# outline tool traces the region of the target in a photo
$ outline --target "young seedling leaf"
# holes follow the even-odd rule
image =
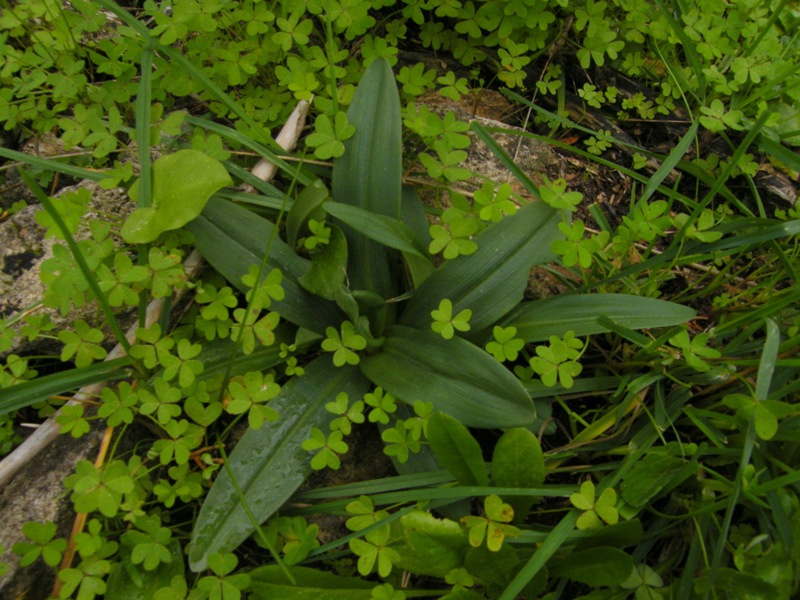
[[[200,215],[209,198],[223,187],[233,185],[233,181],[221,163],[202,152],[186,149],[160,158],[153,164],[152,173],[153,181],[152,206],[136,209],[127,219],[121,230],[121,234],[128,243],[148,243],[154,241],[162,232],[180,228]],[[130,191],[131,197],[136,199],[138,185],[134,184]]]
[[[542,485],[545,477],[544,457],[537,436],[529,430],[522,428],[513,428],[506,431],[500,438],[494,448],[492,460],[492,481],[495,486],[502,487],[534,488]],[[523,519],[534,500],[527,497],[503,497],[511,505],[518,520]]]
[[[452,570],[462,565],[469,547],[467,534],[459,524],[450,520],[437,518],[427,511],[415,510],[401,517],[396,527],[403,542],[392,546],[399,552],[400,560],[395,564],[398,568],[430,576],[444,577]]]

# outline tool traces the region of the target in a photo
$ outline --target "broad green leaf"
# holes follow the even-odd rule
[[[288,568],[298,585],[294,585],[288,581],[285,572],[277,565],[269,565],[252,570],[249,574],[251,582],[250,589],[250,599],[257,600],[368,600],[372,597],[372,589],[376,584],[356,577],[340,576],[328,571],[321,571],[307,567],[293,566]]]
[[[98,363],[87,367],[73,369],[44,376],[0,390],[0,414],[6,414],[45,400],[53,395],[63,395],[73,390],[95,383],[130,377],[131,361],[128,357]]]
[[[393,531],[401,541],[392,545],[401,557],[395,566],[415,574],[444,577],[453,569],[462,566],[467,552],[470,548],[466,531],[455,521],[435,518],[429,511],[416,510],[403,516],[392,525]]]
[[[562,235],[557,227],[561,219],[560,213],[541,202],[534,202],[489,227],[474,238],[479,248],[475,253],[448,261],[427,278],[408,302],[400,320],[401,325],[425,329],[431,322],[430,312],[437,308],[441,298],[449,298],[453,303],[455,314],[467,308],[473,311],[472,327],[474,331],[482,330],[497,321],[521,301],[527,285],[531,267],[554,258],[549,249],[551,242]]]
[[[462,486],[488,486],[489,482],[480,446],[467,428],[454,418],[446,414],[437,412],[430,416],[426,430],[427,437],[440,465],[448,470]]]
[[[535,488],[542,485],[545,477],[544,457],[537,436],[527,429],[521,428],[513,428],[506,431],[497,442],[494,449],[492,459],[492,481],[495,486],[500,487]],[[528,510],[533,503],[533,499],[525,497],[507,497],[503,497],[514,509],[515,518],[518,522],[525,518]]]
[[[152,165],[152,205],[148,207],[138,208],[128,217],[121,230],[122,237],[129,243],[148,243],[154,241],[162,232],[180,228],[200,215],[205,205],[211,196],[223,187],[233,185],[233,181],[220,162],[199,151],[186,149],[160,158]],[[135,183],[130,192],[131,197],[136,199],[137,187]]]
[[[324,246],[312,259],[311,266],[307,273],[300,277],[298,281],[303,288],[316,295],[330,300],[334,300],[336,293],[345,282],[347,261],[347,243],[343,233],[339,227],[332,225],[331,230],[331,236],[328,244]]]
[[[339,392],[346,392],[351,397],[361,397],[370,386],[354,367],[334,368],[328,356],[322,356],[307,365],[303,376],[291,379],[269,405],[279,413],[279,421],[264,423],[259,430],[248,429],[229,457],[228,467],[242,492],[251,512],[260,523],[266,520],[295,492],[311,471],[309,454],[300,446],[309,436],[313,426],[327,431],[329,422],[336,416],[325,410],[325,404],[334,400]],[[196,572],[205,569],[208,555],[218,552],[228,552],[236,548],[255,530],[241,503],[226,468],[219,475],[200,510],[192,535],[189,559],[191,568]]]
[[[418,257],[430,260],[425,249],[417,240],[412,231],[400,221],[396,219],[367,211],[351,205],[334,202],[328,202],[323,205],[324,210],[343,223],[369,238],[388,247],[418,256]]]
[[[605,332],[609,330],[597,322],[597,317],[604,316],[623,326],[633,329],[639,329],[670,326],[685,322],[694,317],[696,313],[693,309],[671,302],[655,299],[622,294],[607,294],[565,295],[523,303],[503,320],[502,326],[513,326],[517,328],[517,336],[528,342],[535,342],[547,340],[552,336],[562,337],[568,331],[573,331],[577,337]]]
[[[132,564],[129,551],[124,554],[121,561],[116,563],[107,581],[106,597],[118,600],[152,600],[156,591],[163,587],[169,587],[173,577],[184,575],[184,559],[181,545],[177,540],[173,540],[168,547],[173,560],[160,563],[156,569],[147,571],[141,564]]]
[[[201,215],[185,228],[195,235],[197,247],[209,263],[233,285],[242,291],[246,290],[241,278],[248,273],[251,265],[258,265],[269,248],[270,252],[263,274],[264,278],[275,267],[283,272],[282,285],[285,291],[285,298],[280,301],[274,301],[271,308],[280,314],[281,318],[317,333],[324,334],[325,329],[330,326],[338,327],[344,316],[333,303],[314,296],[302,288],[296,281],[310,269],[310,263],[296,255],[278,236],[273,223],[240,206],[226,200],[211,198]]]
[[[470,427],[499,428],[522,426],[533,421],[535,413],[531,399],[517,378],[489,355],[472,344],[460,338],[445,340],[436,333],[399,326],[394,326],[388,330],[384,344],[376,354],[362,358],[360,366],[366,376],[396,397],[408,403],[418,400],[433,402],[435,408],[456,418],[463,424]]]
[[[554,561],[548,566],[550,576],[554,578],[562,577],[594,587],[617,585],[626,580],[634,567],[633,561],[629,555],[621,550],[610,547],[598,547],[592,549],[577,551],[558,561]]]
[[[365,70],[347,113],[348,120],[357,129],[353,137],[344,141],[345,153],[334,161],[332,180],[332,196],[335,201],[350,204],[372,213],[398,219],[400,215],[402,172],[402,140],[400,103],[394,76],[387,61],[379,57]],[[383,246],[351,228],[344,228],[350,250],[348,274],[351,289],[369,290],[387,299],[396,295],[395,277],[389,258],[392,254]]]

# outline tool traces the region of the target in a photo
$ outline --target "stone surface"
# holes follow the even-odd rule
[[[64,243],[52,238],[44,238],[45,230],[35,219],[35,215],[42,207],[38,204],[32,204],[0,224],[0,317],[9,321],[14,320],[30,309],[47,312],[58,331],[77,319],[83,319],[96,327],[103,317],[94,303],[90,303],[65,317],[57,310],[44,307],[36,308],[41,300],[45,288],[39,277],[39,268],[42,262],[52,257],[52,249],[55,243]],[[91,220],[112,220],[114,230],[118,230],[123,220],[134,207],[125,190],[118,188],[107,190],[90,181],[84,181],[76,185],[63,188],[56,197],[81,188],[88,188],[92,195],[88,212],[82,222],[87,223]],[[24,339],[18,338],[10,352],[19,354],[31,352],[32,348]],[[80,240],[88,236],[88,228],[80,227],[75,237]]]
[[[25,568],[19,568],[19,558],[11,551],[15,543],[28,540],[22,535],[22,524],[32,520],[41,522],[52,521],[58,526],[56,536],[68,539],[75,516],[69,500],[69,495],[63,484],[65,478],[73,472],[75,464],[81,459],[93,456],[98,450],[103,434],[103,427],[96,427],[78,441],[69,436],[60,436],[6,486],[0,490],[0,513],[3,517],[3,524],[0,528],[0,542],[6,550],[2,560],[10,565],[9,572],[0,581],[0,598],[49,598],[55,579],[55,571],[40,560]]]

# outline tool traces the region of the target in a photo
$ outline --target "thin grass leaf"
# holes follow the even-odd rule
[[[570,510],[550,532],[528,561],[501,594],[498,600],[515,600],[525,587],[547,563],[552,556],[568,541],[576,526],[579,517],[581,513],[577,510]]]
[[[757,142],[758,148],[767,155],[776,159],[794,171],[800,171],[800,156],[779,142],[775,141],[764,135],[759,135]]]
[[[152,39],[148,39],[141,55],[141,78],[139,83],[135,105],[136,119],[135,133],[139,154],[140,173],[138,183],[138,192],[137,205],[141,208],[151,207],[152,203],[152,175],[150,145],[151,95],[152,64],[154,51],[154,43]]]
[[[60,173],[80,180],[87,179],[92,181],[99,182],[107,178],[107,174],[103,171],[89,170],[60,162],[58,158],[51,157],[47,158],[39,157],[8,149],[0,146],[0,157],[8,159],[23,164],[27,164],[46,171]]]
[[[684,27],[678,21],[675,17],[672,10],[661,0],[655,0],[662,14],[669,24],[673,32],[681,42],[680,46],[688,63],[696,79],[697,83],[693,85],[689,85],[685,80],[680,81],[681,88],[690,90],[693,96],[701,103],[705,102],[706,88],[706,83],[703,62],[698,54],[694,43],[688,36]],[[679,69],[669,69],[676,75],[680,72]],[[697,91],[701,92],[699,96],[695,93]]]
[[[701,243],[687,244],[682,248],[671,248],[660,254],[652,256],[644,261],[626,268],[602,280],[595,282],[591,287],[593,288],[627,278],[647,270],[657,269],[665,264],[679,265],[702,261],[707,257],[715,253],[720,257],[750,250],[762,243],[791,236],[800,233],[800,219],[786,222],[778,222],[771,220],[754,218],[752,219],[741,219],[715,227],[714,231],[734,234],[711,243]],[[751,230],[744,233],[745,228]],[[585,287],[578,291],[586,291]]]
[[[700,121],[695,120],[661,165],[651,177],[641,195],[639,202],[646,202],[657,190],[661,184],[672,171],[681,161],[691,145],[695,140]]]
[[[185,118],[185,122],[218,134],[223,137],[252,150],[262,157],[267,159],[286,173],[287,177],[294,180],[303,185],[310,185],[315,178],[304,170],[293,166],[277,156],[274,152],[254,139],[237,130],[206,119],[189,115]],[[285,152],[279,145],[276,151]],[[276,144],[272,138],[265,138]],[[263,130],[263,126],[258,127]]]
[[[496,133],[504,133],[534,139],[610,168],[646,185],[651,180],[648,176],[583,150],[578,146],[566,144],[555,139],[524,131],[508,130],[500,128],[490,127],[486,131]],[[508,90],[501,90],[503,94],[516,103],[524,104],[539,114],[555,121],[568,129],[574,129],[596,137],[605,138],[603,134],[564,117],[551,112],[537,105],[520,95]],[[680,160],[677,167],[709,186],[717,180],[698,166],[686,160]],[[697,202],[673,189],[662,185],[657,188],[658,192],[671,199],[693,207]],[[655,159],[666,160],[664,156],[614,138],[608,138],[615,144]],[[724,186],[717,192],[746,214],[750,214],[749,209],[726,187]]]
[[[755,389],[756,397],[760,400],[764,400],[768,398],[775,368],[780,344],[780,331],[777,325],[773,319],[767,317],[765,324],[766,335],[758,369]]]
[[[523,186],[537,201],[541,201],[541,197],[539,193],[538,188],[522,169],[519,166],[515,160],[507,154],[503,148],[497,143],[491,135],[489,129],[482,125],[477,121],[472,121],[470,127],[476,134],[498,158],[506,169],[508,169]],[[507,133],[507,129],[502,131]]]
[[[0,414],[7,414],[45,400],[56,395],[64,395],[71,391],[96,383],[130,377],[132,362],[129,358],[123,357],[118,359],[97,363],[89,366],[38,377],[34,380],[28,381],[0,390]]]

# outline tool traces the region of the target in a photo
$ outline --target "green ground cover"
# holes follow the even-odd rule
[[[18,420],[54,416],[63,434],[81,438],[98,422],[109,429],[107,455],[79,463],[64,485],[83,526],[66,538],[53,523],[29,522],[9,554],[52,566],[59,598],[447,598],[451,600],[534,598],[791,598],[797,593],[800,552],[798,353],[800,346],[797,275],[800,209],[778,204],[762,184],[766,173],[797,179],[800,136],[798,53],[800,10],[796,2],[491,0],[487,1],[146,2],[123,8],[109,1],[24,0],[1,8],[0,118],[8,140],[54,132],[71,156],[47,159],[0,147],[42,206],[37,220],[62,242],[40,272],[47,289],[40,305],[64,313],[94,300],[103,319],[56,330],[38,305],[0,320],[0,448],[5,454],[20,442]],[[613,216],[559,178],[535,183],[493,139],[497,129],[435,113],[420,98],[432,91],[455,102],[485,87],[498,90],[529,116],[518,136],[534,138],[632,180],[630,197]],[[80,191],[49,199],[61,178],[90,179],[105,187],[125,186],[136,209],[124,222],[94,221],[87,239],[73,239],[90,199]],[[486,143],[516,178],[515,186],[491,180],[466,193],[469,132]],[[303,487],[310,476],[377,460],[360,449],[368,437],[378,439],[391,474]],[[310,102],[311,124],[296,152],[286,153],[273,138],[300,101]],[[7,354],[18,336],[59,343],[58,356]],[[112,382],[91,402],[63,404],[63,395],[104,379]],[[178,294],[187,296],[146,327],[147,304]],[[138,308],[140,327],[129,341],[117,319],[123,308]],[[196,247],[212,268],[189,278],[182,261]],[[265,183],[248,173],[261,156],[278,166],[277,178]],[[533,297],[530,273],[557,282],[551,297]],[[5,218],[25,208],[17,199],[6,203]],[[103,362],[116,342],[124,357]],[[410,186],[413,168],[430,183]]]

